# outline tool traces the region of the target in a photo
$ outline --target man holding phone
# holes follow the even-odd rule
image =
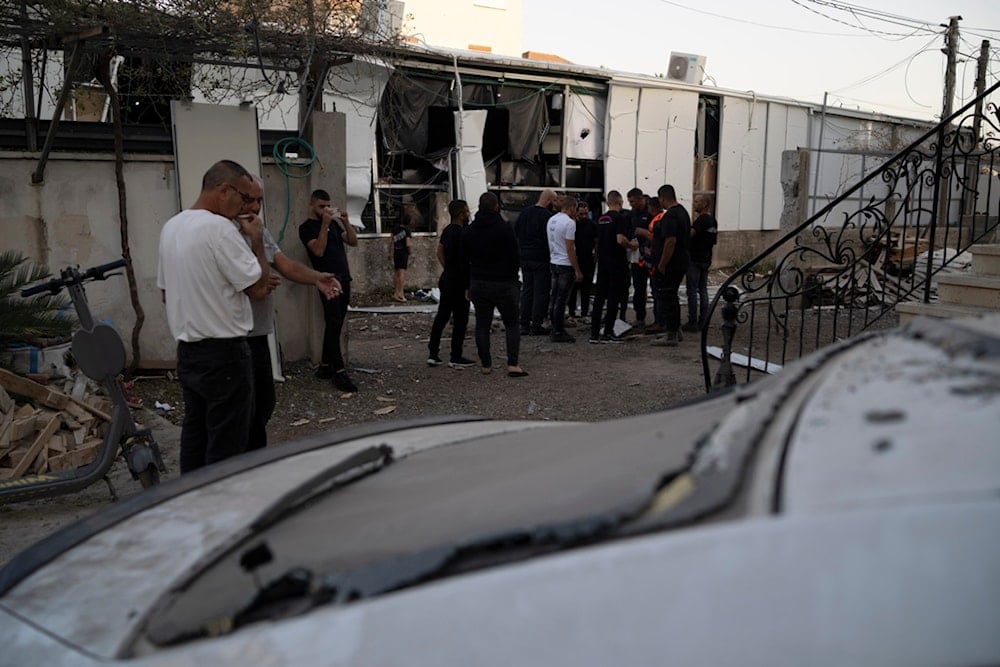
[[[340,283],[341,294],[335,300],[322,297],[325,325],[323,341],[321,363],[315,374],[322,379],[332,379],[334,386],[345,392],[357,392],[358,388],[348,375],[340,344],[340,337],[346,318],[350,297],[351,276],[345,246],[357,246],[357,235],[346,213],[332,208],[330,194],[324,190],[314,190],[310,197],[310,217],[299,226],[299,236],[306,248],[311,265],[317,271],[333,274]]]

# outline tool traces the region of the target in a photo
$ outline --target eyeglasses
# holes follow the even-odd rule
[[[244,204],[249,204],[253,202],[256,198],[248,194],[243,192],[238,188],[234,185],[230,183],[226,183],[227,186],[230,187],[240,195]]]

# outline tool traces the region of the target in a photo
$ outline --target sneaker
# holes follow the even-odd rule
[[[471,367],[477,365],[477,362],[468,359],[461,356],[460,358],[449,361],[448,366],[452,368],[464,368]]]
[[[700,326],[695,322],[688,322],[681,327],[681,330],[685,332],[690,332],[692,333],[700,331]]]
[[[623,338],[614,334],[606,334],[601,336],[600,343],[605,344],[621,344],[625,342]]]
[[[327,380],[333,378],[333,369],[328,365],[322,364],[315,370],[314,374],[316,378]]]
[[[534,336],[542,336],[551,334],[551,330],[549,328],[542,326],[537,327],[531,327],[529,335]]]
[[[562,332],[557,332],[550,335],[550,341],[556,343],[575,343],[575,338],[564,331]]]
[[[588,341],[591,344],[599,344],[602,342],[600,336],[595,337],[591,336]]]
[[[338,372],[333,375],[332,381],[335,387],[340,390],[345,392],[354,393],[358,392],[358,388],[349,377],[346,372]]]
[[[427,365],[433,367],[441,365],[443,363],[438,355],[430,355],[427,360]]]

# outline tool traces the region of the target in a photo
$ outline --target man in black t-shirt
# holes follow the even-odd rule
[[[628,283],[628,264],[626,250],[635,248],[639,244],[634,240],[628,240],[628,218],[622,211],[623,199],[619,191],[613,190],[607,194],[608,211],[599,217],[597,224],[597,279],[592,310],[590,343],[619,343],[623,341],[614,334],[614,323],[618,314],[619,302]],[[607,300],[607,311],[602,320],[602,312]]]
[[[652,345],[663,346],[675,346],[681,341],[680,326],[680,308],[678,290],[689,266],[690,217],[686,209],[677,202],[675,190],[672,185],[662,185],[656,193],[664,210],[664,215],[654,228],[652,254],[659,257],[653,276],[654,288],[654,298],[661,300],[659,310],[664,314],[666,333],[653,340]]]
[[[558,201],[558,196],[552,189],[546,189],[541,192],[537,203],[522,210],[514,224],[519,250],[519,256],[522,284],[519,301],[520,335],[547,335],[551,332],[543,325],[549,309],[549,299],[551,287],[550,261],[547,231],[548,220],[555,212],[551,209]]]
[[[449,367],[462,368],[476,364],[463,356],[463,344],[467,329],[470,303],[467,297],[469,282],[468,258],[462,252],[462,230],[471,218],[468,203],[463,200],[453,200],[448,207],[451,221],[442,232],[437,249],[437,258],[443,269],[438,283],[440,296],[437,313],[433,322],[428,346],[429,352],[427,362],[428,366],[439,366],[442,362],[439,356],[442,333],[449,320],[453,323],[452,329]]]
[[[576,220],[577,225],[576,230],[575,247],[578,264],[584,279],[579,283],[574,282],[571,287],[568,303],[570,317],[576,317],[577,294],[579,294],[580,308],[580,315],[585,318],[588,316],[595,268],[595,255],[597,228],[596,223],[590,216],[589,203],[581,201],[578,206]]]
[[[693,200],[693,209],[697,217],[692,224],[691,230],[690,249],[691,262],[686,275],[686,287],[688,303],[688,320],[681,330],[693,332],[698,331],[705,325],[708,309],[708,274],[712,260],[713,249],[717,239],[717,222],[714,216],[710,213],[711,203],[706,195],[696,195]]]
[[[310,197],[310,217],[299,226],[299,236],[306,248],[310,262],[315,270],[334,274],[341,285],[341,295],[334,299],[322,299],[325,323],[321,362],[316,372],[317,378],[332,379],[334,385],[343,392],[357,392],[358,388],[348,376],[341,348],[340,337],[346,318],[350,297],[351,276],[346,253],[346,246],[357,246],[357,235],[345,212],[338,211],[331,206],[330,195],[324,190],[314,190]]]
[[[630,241],[635,240],[637,245],[628,252],[628,269],[629,279],[624,288],[623,299],[619,306],[621,319],[625,320],[628,303],[629,283],[633,289],[632,304],[635,317],[632,326],[641,333],[645,326],[649,273],[644,260],[644,247],[646,242],[642,235],[636,233],[636,229],[647,229],[651,219],[646,202],[646,197],[640,188],[633,188],[626,194],[630,208],[628,215],[629,224],[627,237]]]

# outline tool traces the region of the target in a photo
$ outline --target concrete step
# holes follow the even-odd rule
[[[1000,276],[1000,244],[980,244],[972,246],[969,250],[972,254],[973,258],[972,263],[972,273],[978,275]]]
[[[978,306],[1000,310],[1000,277],[969,274],[951,274],[939,276],[937,281],[939,301],[952,304]]]
[[[945,319],[985,315],[995,313],[996,309],[979,306],[970,306],[939,302],[932,303],[912,302],[904,302],[897,304],[895,310],[898,316],[899,325],[904,325],[916,317],[923,316]]]

